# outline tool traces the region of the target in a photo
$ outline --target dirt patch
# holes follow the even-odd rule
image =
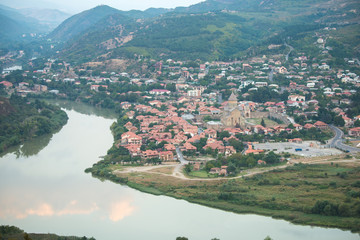
[[[83,66],[85,67],[89,66],[90,67],[96,67],[104,65],[103,64],[103,62],[86,62],[88,63],[84,63]]]
[[[153,169],[148,171],[149,172],[157,173],[161,173],[171,175],[173,172],[175,167],[173,166],[166,167],[165,165],[165,167]]]
[[[121,59],[112,59],[105,61],[105,65],[107,70],[108,70],[119,71],[117,70],[123,71],[128,67],[129,63],[127,60]]]

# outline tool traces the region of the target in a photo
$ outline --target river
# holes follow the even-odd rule
[[[107,150],[112,144],[113,139],[109,127],[115,119],[96,115],[92,108],[86,111],[80,111],[68,106],[66,111],[69,117],[68,123],[56,134],[35,140],[26,148],[25,146],[16,149],[0,158],[0,225],[16,225],[27,232],[38,233],[54,233],[60,235],[68,235],[94,237],[98,240],[130,239],[139,240],[147,239],[166,240],[174,240],[178,236],[185,236],[192,240],[209,240],[213,238],[224,240],[254,239],[261,240],[268,236],[276,240],[303,239],[329,240],[334,239],[359,239],[359,235],[337,229],[330,229],[315,227],[295,225],[283,220],[277,220],[267,217],[249,214],[236,214],[206,207],[163,196],[155,196],[107,181],[101,181],[83,172],[87,168],[99,160],[99,156],[105,155]],[[30,152],[27,148],[35,149]]]

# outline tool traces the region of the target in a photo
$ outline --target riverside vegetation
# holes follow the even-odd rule
[[[10,98],[0,97],[0,153],[4,151],[11,146],[19,144],[29,139],[47,134],[53,133],[61,129],[67,122],[68,118],[65,112],[56,106],[50,105],[38,100],[31,102],[27,99],[12,94]]]
[[[3,225],[1,226],[0,227],[0,240],[10,239],[13,240],[65,240],[94,240],[96,239],[92,237],[90,238],[85,237],[65,236],[60,236],[53,234],[39,234],[31,233],[29,234],[25,232],[21,229],[17,227],[13,226]]]
[[[293,223],[349,229],[356,232],[360,232],[360,165],[353,163],[334,163],[329,161],[339,161],[341,157],[333,157],[325,164],[297,164],[281,169],[277,169],[264,173],[252,176],[233,179],[201,180],[175,178],[170,175],[145,172],[138,173],[134,172],[126,173],[116,172],[119,166],[110,161],[103,160],[85,171],[90,172],[96,177],[103,179],[108,179],[114,182],[125,184],[141,191],[157,195],[164,195],[189,201],[195,203],[238,213],[252,213],[270,216],[287,220]]]

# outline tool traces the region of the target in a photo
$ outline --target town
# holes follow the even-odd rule
[[[232,167],[230,172],[217,161],[219,156],[229,157],[235,154],[256,156],[243,165],[247,167],[277,163],[289,159],[291,155],[312,156],[335,155],[344,152],[359,152],[360,120],[360,116],[352,113],[351,108],[358,103],[352,99],[358,95],[356,90],[360,85],[359,76],[350,70],[359,64],[358,59],[345,59],[348,68],[336,68],[317,58],[310,59],[306,54],[301,53],[288,57],[294,48],[288,45],[290,49],[287,54],[264,55],[247,59],[228,62],[177,61],[172,59],[158,61],[151,59],[138,59],[138,67],[130,72],[103,71],[96,65],[87,64],[75,67],[68,63],[57,59],[40,60],[32,58],[25,67],[16,65],[3,69],[1,85],[6,93],[37,98],[57,98],[84,102],[99,107],[116,109],[120,114],[117,122],[112,128],[115,140],[112,151],[114,160],[117,153],[125,150],[132,157],[117,161],[122,164],[129,163],[147,163],[155,164],[180,160],[184,155],[187,160],[205,159],[201,165],[194,165],[194,170],[207,169],[208,172],[223,175],[234,174],[236,168]],[[326,27],[319,36],[314,36],[314,43],[325,58],[331,48],[326,46],[326,32],[333,31]],[[10,62],[25,53],[21,51],[3,56],[2,61]],[[276,159],[269,162],[264,160],[269,152],[276,153]],[[348,146],[338,140],[341,133],[346,132]],[[279,49],[283,45],[268,45],[268,50]]]
[[[60,1],[50,0],[16,1],[4,0],[0,5],[1,28],[0,37],[0,190],[0,239],[177,239],[181,240],[194,239],[230,240],[241,239],[358,239],[360,230],[360,121],[359,0],[326,0],[304,1],[276,0],[216,0],[162,1],[164,5],[140,0],[129,2],[103,0],[85,1]],[[125,4],[141,4],[131,8]]]

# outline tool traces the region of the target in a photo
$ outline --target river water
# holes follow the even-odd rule
[[[214,209],[163,196],[155,196],[107,181],[103,182],[84,173],[84,169],[98,161],[100,156],[104,156],[112,144],[113,139],[109,128],[114,120],[111,115],[99,116],[91,107],[74,108],[67,105],[66,110],[69,117],[68,123],[56,134],[37,139],[13,150],[0,158],[0,225],[14,225],[33,233],[54,233],[60,235],[69,235],[94,237],[98,240],[131,239],[138,240],[142,239],[173,240],[179,236],[185,236],[192,240],[209,240],[213,238],[224,240],[254,239],[261,240],[268,236],[275,240],[304,239],[328,240],[333,239],[359,239],[359,235],[337,229],[329,229],[317,227],[294,225],[285,221],[254,215],[241,215]]]

